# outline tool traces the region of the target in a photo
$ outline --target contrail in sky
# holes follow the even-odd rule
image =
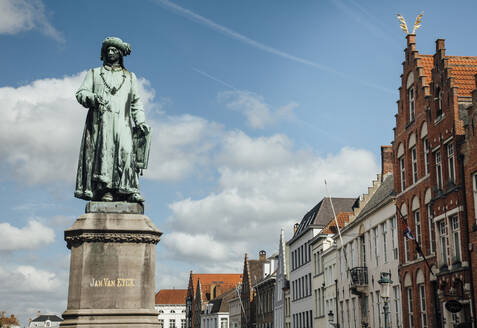
[[[319,64],[315,62],[299,57],[295,56],[272,47],[254,40],[217,23],[190,10],[182,7],[168,0],[154,0],[152,1],[190,20],[210,28],[227,36],[237,40],[261,50],[289,60],[309,66],[324,71],[335,74],[343,78],[355,81],[370,87],[389,93],[395,94],[395,91],[383,87],[378,85],[361,80],[336,70],[331,67]]]
[[[235,90],[233,91],[238,91],[238,89],[230,84],[224,81],[209,74],[203,71],[196,68],[192,68],[192,70],[208,78],[225,86],[229,88]]]

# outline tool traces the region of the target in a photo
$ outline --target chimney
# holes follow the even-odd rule
[[[266,259],[266,252],[265,250],[261,250],[259,253],[259,261],[265,261]]]
[[[406,38],[407,40],[407,47],[412,51],[416,50],[415,49],[415,34],[407,34]]]
[[[442,54],[444,57],[445,53],[444,54],[445,50],[445,39],[438,39],[434,42],[436,42],[436,53],[437,53],[440,51],[444,52]]]
[[[385,176],[387,176],[387,174],[393,173],[393,159],[392,146],[387,145],[385,146],[381,146],[381,163],[382,167],[381,174],[381,180],[384,180]]]
[[[37,315],[40,316],[41,312],[40,314],[40,311],[37,311]]]

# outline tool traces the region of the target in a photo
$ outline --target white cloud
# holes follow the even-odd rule
[[[37,28],[46,35],[53,38],[58,41],[64,42],[62,35],[50,23],[45,13],[45,6],[41,0],[0,0],[0,34],[16,34],[20,32],[27,31]]]
[[[229,109],[238,111],[244,114],[247,120],[248,125],[256,129],[262,129],[269,125],[273,124],[282,119],[289,119],[294,117],[293,111],[299,104],[292,102],[275,110],[271,109],[269,105],[265,102],[263,97],[252,92],[236,90],[234,91],[227,91],[221,92],[218,96],[219,101],[224,102]]]
[[[230,131],[223,139],[221,147],[222,149],[217,158],[219,165],[234,168],[256,168],[273,167],[279,165],[287,165],[293,160],[292,153],[292,143],[287,136],[280,134],[276,134],[270,137],[264,137],[252,138],[241,131]]]
[[[373,154],[364,150],[344,148],[337,153],[324,156],[318,156],[309,151],[294,151],[285,137],[279,135],[254,139],[239,133],[229,136],[234,142],[226,141],[223,153],[219,158],[227,158],[227,154],[232,154],[237,144],[248,143],[251,151],[238,155],[240,159],[232,158],[228,162],[222,161],[220,168],[219,191],[197,200],[189,198],[169,204],[172,212],[171,225],[173,238],[163,240],[164,244],[178,258],[195,258],[198,263],[218,264],[222,261],[221,254],[226,253],[227,262],[240,260],[244,252],[255,253],[257,249],[275,249],[281,227],[289,229],[310,209],[325,196],[324,180],[326,179],[332,196],[339,197],[357,197],[365,191],[378,170]],[[253,148],[260,149],[259,162],[254,163],[257,154]],[[277,144],[277,147],[263,146]],[[249,162],[245,161],[248,155]]]
[[[209,163],[210,153],[216,146],[219,142],[222,134],[222,129],[221,125],[192,115],[182,115],[180,116],[164,116],[159,122],[155,121],[151,122],[153,136],[152,137],[152,147],[150,155],[150,163],[148,168],[145,172],[145,178],[163,180],[177,180],[185,178],[195,172],[197,168],[202,167]]]
[[[187,257],[195,260],[203,258],[208,259],[212,259],[216,261],[226,261],[229,250],[225,249],[218,242],[214,241],[211,235],[205,233],[201,234],[191,234],[179,232],[174,232],[166,235],[163,239],[164,245],[169,248],[173,249],[177,252],[176,255],[183,257],[181,258]]]
[[[55,239],[55,235],[54,231],[35,220],[30,220],[26,226],[22,228],[18,228],[13,226],[8,223],[0,223],[0,251],[9,251],[23,249],[34,249],[41,245],[53,243]]]
[[[2,296],[0,299],[0,308],[8,313],[14,313],[17,317],[22,325],[28,325],[28,317],[33,318],[37,311],[52,313],[60,313],[66,309],[67,289],[67,277],[64,273],[60,274],[45,270],[29,265],[14,265],[10,263],[0,263],[0,293]]]

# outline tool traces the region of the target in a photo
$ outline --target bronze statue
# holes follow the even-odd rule
[[[88,109],[79,157],[75,193],[75,197],[87,200],[144,202],[144,200],[139,191],[138,174],[141,170],[146,168],[149,154],[150,128],[145,122],[145,116],[142,103],[138,93],[137,80],[135,74],[125,69],[123,57],[129,55],[131,51],[130,45],[115,37],[108,37],[102,42],[101,55],[103,66],[92,69],[88,71],[84,80],[76,95],[78,102]]]

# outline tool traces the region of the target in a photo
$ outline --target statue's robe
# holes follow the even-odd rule
[[[145,122],[145,117],[142,103],[138,94],[137,79],[133,73],[121,68],[112,68],[106,65],[88,71],[84,80],[76,95],[78,102],[88,109],[82,140],[78,164],[75,193],[75,197],[85,199],[99,199],[106,190],[126,195],[138,193],[138,177],[133,146],[132,133],[134,127]],[[108,106],[95,107],[94,94],[100,95],[109,102]],[[113,88],[119,89],[115,93]]]

